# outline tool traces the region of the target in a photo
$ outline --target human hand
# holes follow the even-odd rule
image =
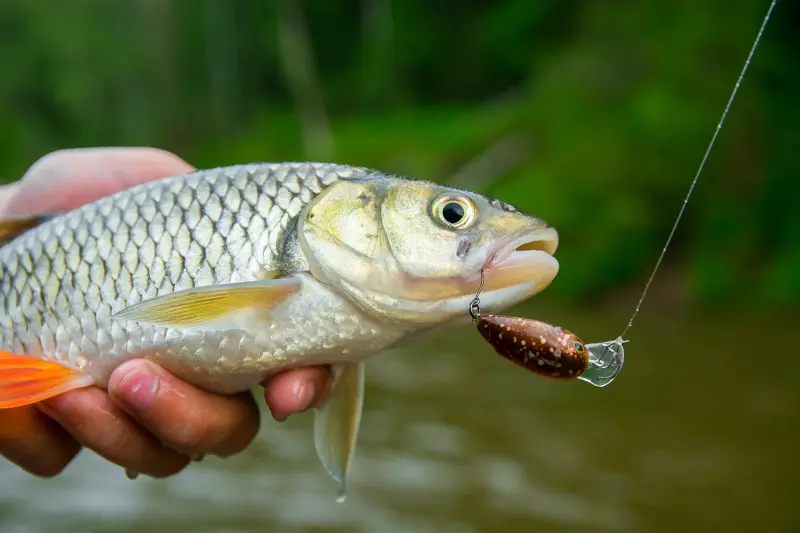
[[[49,477],[59,474],[84,446],[108,460],[130,470],[155,477],[165,477],[181,471],[193,457],[208,454],[227,456],[240,452],[249,445],[259,429],[259,411],[249,392],[233,396],[220,396],[205,392],[179,379],[152,362],[140,359],[123,363],[111,375],[107,392],[95,387],[68,392],[35,405],[0,411],[0,454],[34,475]],[[71,209],[139,183],[194,170],[191,166],[173,154],[150,148],[92,148],[53,152],[37,161],[20,181],[0,188],[0,218]],[[275,419],[281,421],[318,403],[326,390],[328,372],[323,366],[286,371],[265,383],[265,399]]]

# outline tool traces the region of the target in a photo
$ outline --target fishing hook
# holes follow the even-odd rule
[[[480,284],[475,295],[474,299],[470,302],[469,307],[469,312],[472,318],[473,323],[477,325],[478,320],[480,317],[480,299],[479,297],[483,287],[484,283],[484,269],[482,268],[480,272]]]

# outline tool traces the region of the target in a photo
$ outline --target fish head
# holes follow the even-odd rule
[[[300,220],[298,234],[312,274],[323,283],[345,294],[367,311],[391,320],[428,324],[448,322],[460,318],[469,319],[468,307],[484,277],[480,301],[482,310],[495,313],[536,294],[548,286],[556,276],[560,264],[553,256],[558,245],[558,232],[539,218],[521,213],[509,204],[474,193],[427,182],[386,176],[376,173],[335,183],[310,203]]]

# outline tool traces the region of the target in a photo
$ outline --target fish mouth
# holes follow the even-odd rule
[[[531,284],[530,289],[532,294],[540,291],[552,282],[559,270],[559,264],[554,255],[559,243],[558,233],[555,229],[547,227],[525,232],[509,240],[490,255],[484,265],[484,290],[489,291],[501,289],[516,285]]]
[[[367,289],[342,279],[346,292],[371,311],[390,318],[426,324],[437,323],[448,320],[467,320],[470,315],[466,311],[479,286],[483,272],[483,283],[480,295],[482,309],[494,312],[532,296],[546,288],[558,273],[560,263],[553,257],[558,245],[558,234],[554,228],[539,228],[518,233],[491,252],[481,266],[470,275],[441,278],[403,278],[399,290],[392,294],[384,289],[392,284],[383,284],[380,288],[371,287]]]

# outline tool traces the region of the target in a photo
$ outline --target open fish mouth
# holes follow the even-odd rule
[[[484,266],[485,281],[484,290],[489,291],[507,288],[515,285],[532,284],[531,288],[532,292],[538,292],[546,287],[555,277],[559,269],[559,264],[554,255],[559,243],[557,231],[553,228],[541,228],[520,234],[503,245],[490,255]]]

